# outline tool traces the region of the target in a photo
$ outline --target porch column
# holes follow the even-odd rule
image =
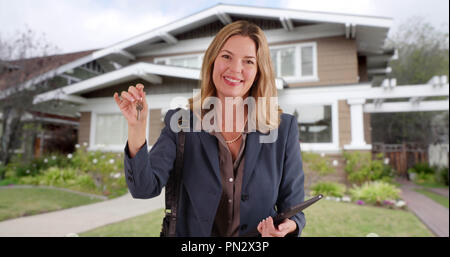
[[[366,144],[364,137],[364,125],[363,106],[366,100],[362,98],[358,98],[356,99],[348,99],[347,102],[350,106],[351,131],[351,142],[349,145],[345,145],[343,149],[350,150],[371,150],[371,145]]]

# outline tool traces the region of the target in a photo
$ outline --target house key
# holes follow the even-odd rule
[[[138,100],[136,103],[137,117],[137,119],[138,121],[140,117],[140,113],[143,109],[143,104],[142,100]]]

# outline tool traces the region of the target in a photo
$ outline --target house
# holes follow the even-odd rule
[[[162,120],[167,110],[176,106],[174,99],[185,99],[193,96],[193,91],[199,87],[199,77],[203,54],[217,32],[224,26],[234,21],[244,19],[259,25],[265,32],[269,45],[278,83],[279,102],[283,110],[298,117],[301,150],[336,153],[346,150],[371,150],[370,112],[448,110],[448,100],[425,101],[427,96],[448,96],[448,83],[446,77],[436,77],[428,84],[397,87],[394,78],[385,79],[381,87],[372,87],[372,80],[377,77],[386,78],[390,73],[389,61],[397,57],[395,49],[383,49],[384,42],[393,23],[392,18],[233,5],[219,4],[161,27],[87,54],[79,58],[53,69],[54,75],[65,80],[66,86],[39,95],[33,99],[36,109],[54,114],[79,117],[78,143],[88,143],[90,150],[123,151],[127,136],[127,125],[113,99],[114,92],[120,92],[137,83],[144,83],[150,110],[149,115],[147,136],[149,148],[156,141],[163,126]],[[39,75],[36,80],[39,84],[49,78],[50,72]],[[49,108],[56,103],[61,106],[56,109]],[[406,97],[413,100],[397,101]]]
[[[34,106],[30,103],[24,103],[33,95],[32,90],[26,91],[22,94],[16,94],[23,92],[24,85],[30,85],[34,84],[34,89],[38,87],[42,89],[43,83],[32,83],[40,79],[44,74],[51,75],[56,74],[58,68],[93,52],[93,50],[74,53],[62,54],[24,59],[12,61],[0,61],[0,139],[3,132],[3,114],[2,112],[4,105],[11,105],[23,108],[27,110],[21,117],[23,126],[18,129],[22,131],[22,136],[20,140],[16,139],[13,145],[15,153],[22,153],[29,157],[38,156],[44,151],[54,151],[69,152],[73,151],[76,140],[79,122],[79,117],[71,114],[64,110],[75,105],[68,104],[63,104],[57,101],[54,101],[43,109],[38,106]],[[66,85],[66,80],[62,73],[57,76],[48,76],[54,78],[43,81],[51,86],[58,87]]]

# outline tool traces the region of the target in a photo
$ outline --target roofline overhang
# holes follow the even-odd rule
[[[162,83],[162,79],[158,75],[189,79],[200,80],[200,69],[194,69],[171,66],[153,64],[140,62],[114,71],[112,71],[71,85],[70,85],[38,95],[34,97],[33,104],[36,104],[57,99],[71,101],[67,96],[77,97],[78,103],[82,104],[86,102],[79,96],[73,96],[76,94],[80,94],[104,88],[121,82],[122,81],[130,80],[136,78],[142,78],[156,84]]]
[[[138,44],[155,37],[161,37],[162,34],[170,34],[172,31],[207,18],[216,16],[219,20],[218,14],[228,14],[252,16],[258,17],[273,18],[279,20],[288,20],[297,19],[312,22],[337,23],[347,26],[362,26],[379,27],[389,29],[393,24],[393,18],[369,16],[320,12],[283,9],[260,7],[231,5],[225,4],[219,4],[210,8],[192,15],[183,18],[145,33],[138,35],[127,40],[122,41],[93,53],[96,58],[102,57],[120,49],[125,49],[134,45]]]

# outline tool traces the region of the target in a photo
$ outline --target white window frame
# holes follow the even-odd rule
[[[197,57],[199,61],[200,65],[199,69],[201,68],[203,60],[204,54],[191,54],[187,55],[179,55],[167,57],[163,57],[155,58],[154,61],[155,64],[160,61],[164,61],[165,63],[165,65],[172,65],[171,62],[171,60],[180,59],[184,59],[188,58]],[[191,68],[196,69],[193,67],[191,67],[181,66],[187,68]]]
[[[126,144],[126,142],[121,143],[123,144],[113,145],[114,144],[108,145],[99,145],[95,144],[96,134],[96,119],[98,114],[111,114],[122,115],[122,113],[121,112],[117,112],[102,110],[93,110],[91,113],[90,128],[90,132],[89,145],[87,149],[89,151],[98,151],[96,150],[105,151],[118,152],[122,152],[124,151],[124,147]],[[149,137],[149,127],[147,127],[146,132],[146,141]],[[150,115],[150,111],[148,116],[147,114],[147,124],[151,124],[149,123]]]
[[[277,50],[289,48],[294,48],[294,76],[284,76],[278,75],[282,73],[279,68],[276,77],[282,77],[287,83],[308,82],[314,82],[319,81],[318,75],[317,56],[317,42],[307,42],[303,43],[281,45],[273,46],[269,47],[270,50]],[[306,76],[302,76],[301,61],[301,49],[304,47],[312,47],[312,59],[313,63],[312,66],[313,70],[313,74]],[[276,55],[277,60],[272,60],[277,63],[275,63],[276,67],[281,68],[281,60],[280,55]]]
[[[339,152],[339,128],[338,105],[338,100],[324,101],[317,101],[312,99],[311,101],[302,101],[301,104],[288,101],[284,103],[289,106],[296,105],[331,105],[331,110],[332,118],[331,116],[332,128],[332,141],[325,143],[313,143],[301,142],[301,151],[326,152]],[[298,133],[301,133],[300,129]]]

